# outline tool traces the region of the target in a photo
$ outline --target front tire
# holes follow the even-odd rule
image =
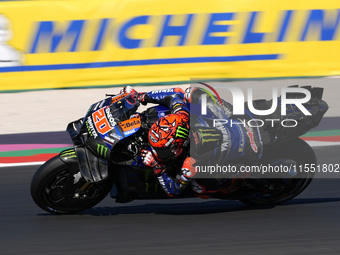
[[[104,180],[97,183],[88,183],[81,176],[78,165],[77,163],[69,163],[67,164],[60,159],[59,156],[56,156],[49,160],[39,168],[33,177],[31,184],[31,195],[35,203],[42,209],[48,212],[58,214],[68,214],[83,211],[92,207],[104,199],[111,189],[113,184],[112,176]]]

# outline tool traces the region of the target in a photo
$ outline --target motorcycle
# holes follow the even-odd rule
[[[140,156],[141,150],[148,146],[148,132],[152,124],[161,117],[169,113],[167,108],[159,105],[151,107],[141,113],[137,113],[138,103],[133,95],[126,94],[110,95],[101,101],[91,105],[85,117],[68,124],[67,131],[73,140],[74,147],[63,151],[43,164],[37,171],[33,177],[30,190],[33,200],[42,209],[53,214],[67,214],[80,212],[93,207],[105,198],[108,194],[118,202],[127,202],[138,199],[163,199],[168,198],[159,183],[151,168],[143,166]],[[314,173],[310,171],[299,171],[295,169],[288,170],[290,177],[282,176],[278,178],[238,178],[238,187],[227,193],[213,193],[208,197],[228,200],[238,200],[249,205],[273,205],[285,202],[300,194],[312,181]],[[264,147],[263,156],[259,164],[267,164],[271,165],[284,164],[289,167],[307,164],[316,164],[316,157],[312,148],[305,142],[297,137],[318,125],[329,106],[322,100],[322,89],[309,87],[314,97],[319,99],[319,106],[298,133],[290,134],[283,139],[276,139]],[[184,198],[196,197],[193,190],[188,187],[178,198]],[[174,162],[173,169],[181,169]]]

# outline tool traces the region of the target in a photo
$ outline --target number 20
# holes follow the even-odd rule
[[[109,124],[104,112],[104,108],[101,108],[92,114],[92,117],[95,124],[96,128],[100,134],[104,135],[112,129]]]

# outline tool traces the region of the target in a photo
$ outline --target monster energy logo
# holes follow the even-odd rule
[[[103,145],[97,144],[97,153],[100,157],[105,158],[106,158],[108,149],[107,147]]]
[[[67,149],[69,150],[62,151],[60,154],[61,157],[66,159],[68,158],[72,158],[76,157],[75,150],[73,149]]]
[[[180,126],[179,125],[176,131],[176,137],[179,138],[187,139],[189,134],[189,130]]]
[[[215,131],[217,130],[213,129],[201,129],[197,130],[199,131],[201,137],[202,145],[205,143],[214,142],[218,142],[220,139],[220,134]]]

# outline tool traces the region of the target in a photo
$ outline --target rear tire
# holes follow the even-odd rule
[[[67,164],[62,161],[58,155],[48,161],[39,168],[33,177],[31,184],[31,195],[35,203],[42,209],[48,212],[58,214],[68,214],[83,211],[92,207],[104,199],[111,189],[113,181],[109,174],[109,178],[97,183],[88,183],[81,177],[78,165],[77,163],[71,163]]]
[[[290,177],[277,179],[265,179],[269,183],[267,192],[261,192],[255,197],[248,199],[239,200],[248,205],[274,205],[283,203],[295,197],[305,190],[312,180],[314,176],[314,173],[309,171],[305,172],[296,171],[294,178]],[[316,164],[316,157],[312,148],[303,140],[297,138],[277,148],[264,159],[265,164],[267,164],[281,159],[285,161],[295,162],[296,165],[312,164]]]

